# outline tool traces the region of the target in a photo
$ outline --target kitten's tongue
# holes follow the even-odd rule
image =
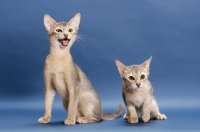
[[[69,40],[63,40],[61,41],[63,46],[68,46]]]

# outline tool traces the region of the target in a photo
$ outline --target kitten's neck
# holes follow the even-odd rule
[[[54,48],[50,48],[50,50],[49,54],[53,55],[51,56],[60,57],[66,57],[71,56],[70,52],[67,50],[59,50]]]
[[[58,45],[60,44],[54,44],[57,42],[53,41],[51,43],[50,49],[50,53],[48,53],[54,56],[58,56],[62,57],[67,56],[65,57],[70,56],[71,56],[70,49],[70,47],[66,47],[62,48]]]

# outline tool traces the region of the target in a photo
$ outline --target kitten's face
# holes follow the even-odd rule
[[[145,82],[148,78],[148,74],[147,70],[142,68],[141,66],[134,65],[132,66],[127,67],[125,71],[124,72],[124,78],[123,78],[125,82],[128,87],[133,89],[134,90],[142,87],[143,86],[143,82]]]
[[[122,79],[123,79],[129,89],[135,90],[139,88],[142,88],[144,83],[145,83],[146,80],[148,80],[149,72],[149,67],[151,59],[150,57],[148,60],[143,63],[139,65],[126,66],[122,63],[120,61],[116,60],[116,64],[117,66]]]
[[[47,31],[50,37],[51,43],[53,46],[61,48],[70,48],[76,39],[77,33],[79,27],[80,21],[80,14],[76,14],[69,22],[62,22],[58,23],[52,18],[48,15],[45,15],[44,18],[44,24]]]

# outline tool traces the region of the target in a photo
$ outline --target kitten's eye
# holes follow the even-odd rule
[[[56,32],[62,32],[62,30],[60,29],[56,29]]]
[[[69,32],[73,32],[73,29],[71,28],[69,28]]]
[[[132,76],[129,76],[130,81],[131,80],[135,80],[136,79]]]
[[[141,79],[144,79],[145,77],[145,75],[141,75]]]

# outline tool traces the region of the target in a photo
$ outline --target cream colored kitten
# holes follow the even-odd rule
[[[139,65],[136,65],[126,66],[120,62],[121,61],[116,60],[116,64],[119,72],[123,81],[123,97],[126,107],[127,111],[125,115],[124,114],[124,119],[127,119],[129,123],[136,123],[138,122],[138,118],[137,114],[141,112],[142,119],[144,122],[148,122],[150,118],[150,116],[159,120],[163,120],[167,119],[167,117],[159,112],[159,108],[155,98],[153,95],[153,89],[151,84],[148,79],[149,73],[149,67],[152,57],[151,57],[143,63]]]
[[[44,117],[39,118],[38,122],[43,123],[49,123],[51,116],[52,105],[55,93],[57,92],[62,98],[63,105],[68,113],[68,118],[63,122],[67,125],[72,125],[76,123],[76,122],[81,123],[91,123],[100,121],[102,119],[111,120],[120,116],[122,111],[122,105],[119,105],[118,111],[113,114],[105,114],[103,113],[99,95],[97,94],[88,78],[82,71],[79,66],[75,64],[72,57],[70,53],[70,48],[74,42],[77,38],[77,34],[79,27],[81,15],[78,13],[68,22],[62,22],[58,23],[52,18],[48,15],[44,15],[44,24],[47,31],[49,35],[51,44],[49,53],[46,59],[44,71],[45,89],[45,110]]]

